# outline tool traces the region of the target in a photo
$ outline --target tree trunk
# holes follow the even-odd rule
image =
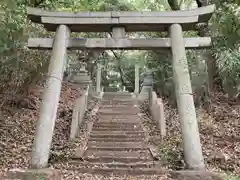
[[[180,5],[178,1],[179,0],[168,0],[168,2],[172,10],[175,11],[180,10]]]
[[[126,82],[124,78],[124,74],[121,67],[120,62],[120,57],[118,57],[116,53],[113,51],[112,51],[114,55],[117,60],[118,63],[117,67],[119,71],[120,75],[121,83],[122,81],[122,86],[126,86]]]

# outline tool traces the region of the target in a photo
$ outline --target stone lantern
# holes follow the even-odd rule
[[[150,96],[153,88],[153,81],[152,72],[151,70],[147,70],[147,73],[146,71],[145,75],[142,85],[141,91],[139,95],[139,100],[144,100],[149,99]]]
[[[70,80],[70,82],[74,83],[79,84],[87,85],[92,83],[91,78],[88,74],[88,71],[86,69],[86,63],[82,62],[83,63],[76,64],[71,68],[73,69],[72,74]]]

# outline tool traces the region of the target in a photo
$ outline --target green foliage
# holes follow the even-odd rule
[[[65,1],[47,0],[2,0],[0,4],[0,66],[1,64],[0,72],[1,80],[0,91],[4,91],[9,88],[17,91],[23,87],[38,81],[47,69],[47,61],[50,57],[49,52],[44,52],[28,50],[25,46],[25,42],[29,36],[36,37],[48,37],[53,35],[53,33],[46,32],[40,25],[32,24],[26,20],[26,6],[32,6],[44,9],[66,11],[121,11],[169,11],[170,9],[191,8],[196,7],[196,2],[192,0],[127,0],[122,1],[116,0],[69,0]],[[223,0],[213,0],[217,7],[217,9],[209,25],[208,34],[214,37],[214,46],[212,51],[217,61],[217,68],[226,87],[232,86],[234,90],[233,94],[236,95],[240,90],[240,65],[239,43],[240,41],[240,25],[239,0],[233,0],[229,1]],[[122,52],[121,59],[117,59],[113,56],[109,56],[105,57],[105,70],[102,75],[112,77],[109,79],[105,78],[105,84],[114,84],[120,87],[124,84],[131,91],[134,87],[134,64],[139,63],[141,67],[141,74],[147,66],[153,69],[155,90],[163,96],[172,97],[174,93],[173,92],[171,58],[170,54],[153,51],[142,51],[134,52]],[[188,57],[191,77],[195,83],[195,75],[201,74],[200,77],[204,79],[206,71],[199,63],[199,58],[197,58],[201,52],[196,53],[192,51],[188,51]],[[167,37],[168,33],[132,33],[132,35],[139,35],[143,37]],[[105,37],[107,33],[73,33],[72,36],[95,37]],[[197,36],[197,31],[185,32],[185,37]],[[79,54],[69,57],[70,61],[78,56],[82,56],[85,52],[77,52]],[[89,50],[83,58],[90,59],[91,53]],[[193,84],[195,86],[201,86],[206,82],[201,80],[201,83]]]
[[[216,2],[217,8],[216,12],[212,19],[212,23],[211,28],[212,26],[211,36],[215,37],[214,42],[213,52],[217,60],[218,69],[220,74],[223,81],[223,86],[225,91],[231,95],[237,95],[240,91],[240,70],[239,66],[240,62],[240,55],[239,51],[240,45],[240,11],[239,6],[236,1],[231,1],[234,3],[230,3],[222,2],[220,5],[220,2]]]
[[[225,174],[223,175],[225,179],[226,178],[228,180],[240,180],[240,176],[238,176],[231,174]]]
[[[28,36],[28,31],[33,31],[36,35],[40,30],[40,34],[44,34],[43,29],[36,26],[33,26],[28,23],[26,17],[26,2],[23,0],[13,1],[15,0],[3,1],[0,6],[0,10],[2,13],[0,25],[0,35],[0,73],[1,79],[0,92],[9,93],[15,93],[21,90],[27,90],[22,86],[29,86],[37,77],[41,76],[41,68],[45,63],[49,53],[40,53],[42,52],[28,50],[25,46],[26,41]],[[31,75],[33,77],[28,77]]]
[[[64,11],[87,11],[85,10],[93,11],[116,10],[129,10],[129,7],[123,2],[119,3],[117,0],[113,1],[106,0],[102,1],[97,0],[93,1],[88,1],[84,0],[74,1],[72,0],[59,2],[54,0],[36,0],[38,1],[31,0],[27,1],[23,0],[3,0],[0,5],[0,10],[1,14],[0,19],[0,35],[0,73],[1,79],[0,92],[8,92],[7,89],[11,89],[11,93],[14,94],[27,88],[40,80],[43,74],[47,69],[47,62],[50,58],[49,52],[45,52],[29,50],[24,46],[29,36],[36,37],[47,37],[52,36],[53,33],[46,32],[40,25],[33,24],[28,21],[26,15],[26,6],[32,6],[45,9],[54,9]],[[88,36],[92,34],[89,32]],[[98,34],[95,35],[101,35],[99,32]]]

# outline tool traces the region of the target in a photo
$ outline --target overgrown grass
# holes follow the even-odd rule
[[[240,176],[239,176],[232,174],[228,173],[224,173],[223,178],[227,180],[240,180]]]

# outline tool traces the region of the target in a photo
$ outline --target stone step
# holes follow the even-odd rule
[[[106,128],[105,127],[115,128],[124,127],[135,128],[141,126],[140,122],[136,123],[128,123],[118,122],[112,123],[114,122],[106,123],[102,122],[98,122],[94,124],[94,127],[100,127],[98,126]]]
[[[104,98],[100,101],[121,101],[122,102],[127,101],[130,102],[128,101],[134,102],[135,100],[136,99],[128,96],[109,96],[107,97],[102,97]]]
[[[128,97],[133,98],[133,96],[129,93],[122,93],[108,94],[104,93],[103,97],[105,98],[118,97]]]
[[[118,126],[133,126],[140,125],[140,121],[139,120],[136,124],[136,121],[132,123],[133,122],[122,122],[118,121],[114,122],[105,121],[107,122],[99,121],[98,121],[94,124],[96,125],[111,126],[109,127]]]
[[[106,108],[105,109],[113,108],[116,109],[121,109],[132,108],[136,108],[136,109],[140,107],[138,105],[133,103],[125,104],[120,104],[122,103],[118,104],[111,104],[111,102],[108,103],[110,104],[100,104],[100,109]]]
[[[93,125],[93,132],[96,128],[98,130],[102,128],[110,130],[127,130],[127,131],[131,130],[133,131],[138,130],[142,130],[141,127],[141,125],[137,125],[133,126],[129,125],[110,125],[100,124],[97,124]]]
[[[73,164],[81,166],[87,166],[93,168],[97,167],[106,168],[133,168],[131,169],[140,168],[148,168],[159,167],[160,169],[160,163],[155,161],[145,161],[134,163],[122,163],[118,162],[106,163],[92,163],[84,161],[81,161],[73,160],[68,163]]]
[[[123,115],[121,114],[130,115],[136,115],[140,112],[135,110],[130,110],[122,111],[124,110],[118,111],[112,109],[108,110],[105,109],[103,110],[104,109],[100,110],[99,109],[98,114],[104,115],[108,114],[106,115]]]
[[[93,133],[95,131],[124,131],[122,130],[130,131],[134,131],[132,132],[137,131],[141,131],[144,130],[140,127],[133,128],[131,127],[126,127],[128,126],[124,127],[125,126],[119,127],[106,127],[98,126],[94,126],[92,129]]]
[[[102,108],[123,108],[134,107],[134,105],[130,104],[132,105],[121,105],[123,104],[111,105],[108,104],[100,106],[100,110]],[[135,106],[135,108],[136,108],[136,107]]]
[[[108,123],[110,122],[105,123],[100,121],[99,123],[99,121],[95,123],[94,126],[109,127],[113,127],[111,128],[118,127],[128,127],[135,128],[141,125],[140,122],[135,123],[131,123],[117,122],[113,123],[115,122],[112,122]]]
[[[110,151],[129,151],[144,150],[149,150],[149,149],[148,147],[143,145],[144,146],[139,147],[141,146],[137,147],[132,146],[128,147],[130,146],[126,147],[106,147],[108,146],[104,147],[100,147],[94,146],[86,148],[89,150],[93,150],[97,151],[101,150]]]
[[[124,123],[128,123],[132,124],[130,123],[140,124],[141,122],[141,121],[138,117],[137,119],[135,115],[134,117],[128,119],[116,117],[109,116],[109,117],[104,116],[103,118],[98,120],[96,123],[113,123],[111,124],[116,123],[120,123],[120,124]]]
[[[109,155],[106,156],[99,156],[94,157],[92,156],[84,157],[84,160],[90,162],[101,162],[105,163],[114,162],[131,163],[141,162],[144,161],[149,161],[154,159],[150,157],[141,157],[143,158],[135,157],[129,157],[131,156],[123,157],[116,157]]]
[[[125,111],[123,112],[127,111],[125,112],[130,111],[137,111],[140,109],[136,108],[135,108],[131,106],[127,107],[117,108],[111,107],[113,108],[99,108],[99,112],[102,113],[109,113],[111,111],[119,112],[120,111]]]
[[[121,100],[112,99],[110,100],[102,100],[100,104],[107,105],[127,105],[131,106],[129,105],[134,106],[136,103],[134,101],[130,100],[123,100],[119,101]]]
[[[100,108],[105,106],[106,105],[116,106],[121,105],[122,106],[123,105],[127,107],[134,107],[135,105],[135,104],[131,102],[132,103],[126,103],[128,102],[124,103],[120,102],[122,103],[118,102],[103,102],[100,104]]]
[[[120,94],[122,95],[118,94],[120,95],[107,95],[103,96],[103,99],[109,99],[116,98],[129,99],[137,99],[135,98],[131,95],[127,94]]]
[[[108,100],[115,99],[119,100],[118,99],[122,100],[126,100],[130,101],[128,100],[135,101],[138,99],[136,97],[130,96],[106,96],[105,98],[104,96],[102,100]]]
[[[111,114],[111,112],[117,112],[115,113],[120,112],[122,112],[123,115],[124,112],[128,113],[133,112],[131,113],[135,112],[133,113],[139,113],[140,111],[139,109],[131,106],[123,108],[113,108],[115,107],[109,108],[107,108],[103,107],[105,108],[100,108],[99,111],[100,114],[107,114],[107,113]]]
[[[100,104],[109,105],[131,105],[133,106],[137,103],[135,101],[131,100],[126,100],[112,99],[107,100],[105,99],[106,100],[101,100]]]
[[[123,168],[97,168],[99,167],[91,168],[87,168],[79,167],[81,168],[72,167],[74,168],[69,167],[68,170],[72,170],[77,171],[80,173],[98,174],[105,175],[107,176],[112,174],[115,175],[130,175],[134,176],[141,175],[163,175],[163,178],[166,177],[166,170],[159,168]],[[161,179],[160,176],[159,179]]]
[[[111,124],[116,123],[121,123],[119,124],[124,123],[130,123],[130,124],[132,123],[139,124],[141,123],[140,119],[139,119],[135,117],[127,119],[123,118],[108,116],[110,117],[105,117],[104,115],[104,118],[98,120],[96,123],[113,123]]]
[[[90,158],[99,158],[103,157],[114,158],[120,159],[123,158],[135,158],[144,159],[148,159],[152,160],[153,159],[149,150],[145,150],[131,151],[102,151],[86,150],[84,154],[84,159],[85,157]]]
[[[132,106],[127,106],[123,107],[100,107],[99,109],[100,113],[102,111],[107,111],[105,112],[110,111],[124,111],[122,112],[129,111],[137,111],[135,112],[141,111],[137,108]]]
[[[117,127],[121,127],[119,126],[123,127],[122,126],[126,127],[130,127],[135,128],[133,127],[139,126],[141,125],[140,121],[134,123],[128,122],[129,123],[119,122],[108,122],[104,123],[104,122],[99,121],[95,123],[94,124],[94,125],[99,126],[110,127],[114,127],[112,128]]]
[[[135,114],[133,115],[129,114],[131,115],[119,114],[98,114],[99,120],[139,120],[139,116]]]
[[[112,124],[116,124],[117,123],[122,124],[126,123],[126,124],[130,123],[128,124],[139,124],[140,122],[140,120],[138,119],[109,119],[111,118],[108,119],[98,120],[98,123],[104,123],[108,124],[106,123]]]
[[[144,138],[145,136],[144,132],[139,131],[138,133],[130,132],[132,131],[127,131],[127,133],[124,131],[120,131],[116,133],[117,132],[106,132],[98,131],[100,132],[95,132],[90,134],[90,138]]]
[[[128,92],[104,92],[104,97],[118,96],[133,96]]]
[[[138,127],[133,128],[133,127],[124,126],[114,127],[95,126],[92,128],[92,131],[96,131],[94,130],[99,131],[124,131],[122,130],[131,131],[141,131],[142,129],[140,126]]]
[[[140,142],[144,141],[144,138],[139,137],[129,138],[108,138],[104,137],[106,138],[89,138],[88,141],[103,142]]]
[[[111,106],[123,105],[128,107],[132,107],[136,105],[135,104],[131,102],[132,103],[126,103],[128,102],[124,103],[120,102],[122,103],[118,102],[104,102],[100,104],[100,107],[104,107],[106,105],[113,105]]]
[[[124,95],[115,95],[107,96],[103,96],[103,99],[112,99],[116,98],[127,99],[135,99],[130,95],[125,94],[127,95],[122,94]]]
[[[87,147],[90,148],[100,148],[98,149],[103,148],[101,149],[105,148],[114,149],[120,148],[133,149],[145,149],[147,148],[146,144],[145,144],[141,142],[98,142],[90,141],[87,143]]]

